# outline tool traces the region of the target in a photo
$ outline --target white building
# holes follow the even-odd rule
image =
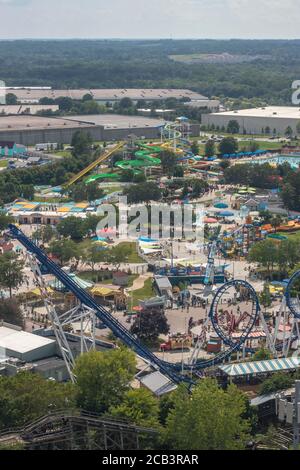
[[[223,127],[227,128],[229,122],[233,120],[237,121],[240,126],[240,134],[244,131],[248,134],[261,134],[263,129],[266,134],[266,128],[268,129],[270,134],[284,134],[288,126],[292,128],[294,133],[296,133],[297,124],[300,122],[300,108],[295,106],[293,107],[267,106],[269,107],[255,108],[215,113],[203,115],[202,124],[208,126],[213,126],[221,128]]]

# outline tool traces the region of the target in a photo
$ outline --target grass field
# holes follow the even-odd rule
[[[138,254],[136,248],[136,243],[132,242],[123,242],[118,246],[129,247],[131,251],[128,257],[128,263],[144,263],[144,261]]]
[[[270,150],[281,149],[284,145],[277,142],[263,141],[263,140],[257,142],[260,150]],[[244,148],[246,148],[250,145],[251,141],[249,140],[242,140],[238,142],[239,147],[239,151],[240,151]],[[202,144],[199,144],[199,153],[200,155],[204,155],[205,151],[205,144],[200,143]],[[216,143],[215,148],[217,152],[218,150],[218,143]]]
[[[154,296],[154,292],[152,286],[152,279],[150,278],[151,279],[147,279],[145,283],[143,288],[132,292],[132,307],[139,305],[139,300],[142,300],[150,298]]]
[[[300,229],[299,231],[291,232],[290,233],[284,232],[278,232],[279,235],[287,236],[289,239],[298,241],[299,243],[300,241]]]
[[[6,168],[8,165],[8,160],[0,160],[0,168]]]

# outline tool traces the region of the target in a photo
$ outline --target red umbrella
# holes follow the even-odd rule
[[[204,218],[204,223],[208,224],[217,223],[217,219],[208,217],[206,218]]]

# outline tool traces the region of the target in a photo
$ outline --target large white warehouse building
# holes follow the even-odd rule
[[[296,106],[292,107],[267,106],[269,107],[256,108],[239,110],[227,112],[222,112],[202,115],[202,124],[206,126],[211,126],[213,125],[222,129],[223,127],[227,128],[229,122],[233,120],[237,121],[240,126],[240,133],[246,132],[248,134],[257,134],[266,133],[267,128],[270,134],[284,134],[289,126],[293,129],[294,133],[296,133],[298,123],[300,123],[300,108]]]

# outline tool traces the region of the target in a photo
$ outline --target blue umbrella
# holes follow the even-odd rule
[[[213,206],[216,208],[220,209],[224,209],[228,208],[228,204],[224,203],[217,203]]]
[[[229,217],[234,216],[234,213],[229,211],[222,211],[218,213],[219,216],[224,217]]]

